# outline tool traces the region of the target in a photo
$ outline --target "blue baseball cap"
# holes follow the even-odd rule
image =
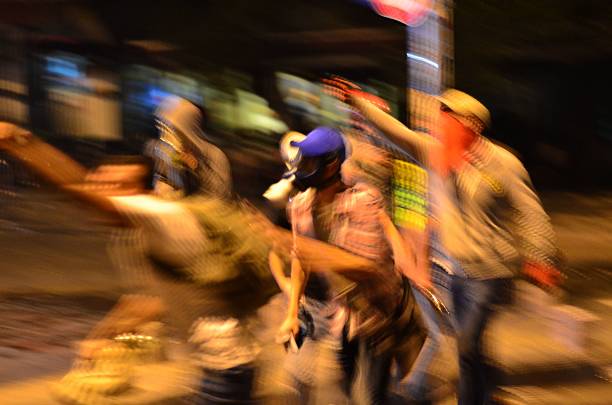
[[[335,129],[327,127],[318,127],[307,134],[306,138],[300,142],[292,141],[291,145],[299,148],[300,152],[303,157],[317,157],[325,155],[329,153],[343,150],[345,146],[343,138],[340,132]]]

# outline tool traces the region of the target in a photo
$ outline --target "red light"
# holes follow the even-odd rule
[[[370,0],[377,13],[383,16],[403,23],[410,26],[418,25],[422,22],[431,8],[433,1],[431,0]]]

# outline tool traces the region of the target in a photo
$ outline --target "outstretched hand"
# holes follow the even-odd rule
[[[390,109],[389,104],[381,98],[370,93],[363,91],[360,86],[352,82],[338,76],[333,76],[328,79],[323,79],[322,81],[324,85],[324,92],[347,104],[351,104],[351,95],[353,95],[366,100],[385,112],[389,113]]]
[[[523,272],[530,280],[539,286],[547,290],[553,290],[559,287],[563,280],[563,275],[559,270],[551,266],[537,264],[529,262],[524,265]]]
[[[26,130],[11,123],[5,122],[0,122],[0,141],[26,139],[31,136],[30,132]]]
[[[326,78],[322,79],[324,87],[324,92],[329,95],[334,97],[339,100],[343,102],[348,102],[350,93],[357,90],[361,89],[358,85],[349,81],[338,76],[331,76],[330,78]]]
[[[298,335],[300,326],[299,320],[297,317],[293,317],[289,316],[285,320],[279,329],[276,336],[276,341],[277,343],[285,345],[285,347],[293,352],[297,352],[298,348],[295,337]]]

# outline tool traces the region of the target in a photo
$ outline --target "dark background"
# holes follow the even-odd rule
[[[251,75],[254,90],[265,98],[291,129],[297,125],[280,100],[274,85],[274,71],[286,71],[315,81],[324,73],[339,73],[355,80],[376,79],[400,88],[406,87],[406,28],[401,24],[377,15],[365,0],[278,0],[68,1],[39,0],[35,1],[5,1],[0,4],[0,22],[26,29],[31,50],[37,51],[60,48],[84,55],[111,66],[140,62],[170,70],[187,68],[212,75],[220,71],[220,67],[236,69]],[[456,86],[482,100],[492,111],[493,126],[489,136],[513,148],[526,164],[538,188],[554,189],[601,190],[611,186],[612,117],[610,96],[612,56],[612,2],[589,0],[456,0],[454,13]]]

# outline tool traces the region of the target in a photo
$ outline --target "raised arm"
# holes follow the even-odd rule
[[[419,133],[408,128],[399,121],[376,106],[358,92],[355,91],[348,94],[350,103],[354,106],[389,140],[408,152],[425,165],[429,164],[430,149],[438,143],[429,136]]]
[[[26,166],[36,174],[62,191],[100,211],[105,212],[115,225],[128,225],[125,220],[108,197],[112,195],[133,194],[138,191],[133,187],[136,182],[128,181],[130,187],[126,187],[125,178],[120,179],[111,171],[106,171],[104,176],[114,177],[113,181],[104,183],[104,187],[99,187],[101,178],[97,176],[91,177],[87,169],[56,148],[48,144],[24,129],[10,123],[0,122],[0,148]]]

